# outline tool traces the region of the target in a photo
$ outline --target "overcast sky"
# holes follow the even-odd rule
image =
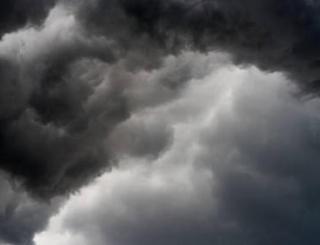
[[[82,1],[62,0],[12,0],[0,4],[0,245],[283,245],[315,245],[320,243],[320,178],[320,18],[320,4],[314,0],[95,0]]]

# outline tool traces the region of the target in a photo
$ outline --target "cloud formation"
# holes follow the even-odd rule
[[[2,36],[6,33],[10,32],[15,31],[28,25],[36,25],[41,24],[42,20],[46,17],[51,8],[54,4],[55,0],[42,0],[38,1],[28,0],[13,0],[11,1],[1,1],[0,6],[0,36]]]
[[[20,244],[27,245],[32,244],[32,240],[35,233],[41,231],[46,227],[47,221],[50,217],[52,215],[57,211],[63,200],[60,198],[55,198],[49,203],[41,203],[34,200],[16,185],[10,182],[8,177],[1,173],[0,182],[1,186],[0,191],[1,200],[0,205],[0,244]]]
[[[317,176],[319,159],[317,126],[319,122],[318,110],[319,98],[302,104],[291,96],[297,88],[293,86],[280,73],[266,74],[253,67],[242,69],[229,65],[217,70],[203,79],[192,81],[180,99],[166,105],[138,113],[147,126],[152,115],[160,123],[165,122],[173,127],[174,140],[169,149],[158,158],[153,160],[139,156],[121,158],[119,169],[106,174],[71,198],[58,214],[51,219],[47,229],[34,237],[36,245],[89,244],[98,245],[109,244],[113,245],[176,244],[210,244],[214,243],[227,245],[248,244],[317,244],[319,240],[317,235],[319,223],[318,210],[318,190],[320,186]]]
[[[113,233],[122,232],[124,222],[104,210],[101,215],[112,222],[99,221],[100,229],[110,227],[110,234],[96,234],[102,240],[81,242],[102,244],[109,239],[112,244],[142,244],[151,242],[152,237],[157,237],[159,244],[185,242],[235,244],[240,241],[246,244],[316,243],[317,203],[318,183],[316,179],[318,157],[318,98],[313,96],[305,102],[300,100],[299,95],[317,94],[319,85],[319,5],[316,1],[308,0],[244,0],[240,3],[233,0],[200,1],[196,0],[130,0],[50,1],[15,0],[0,5],[0,171],[20,188],[17,192],[4,179],[0,195],[2,209],[0,237],[5,243],[30,244],[34,233],[42,230],[53,211],[49,201],[58,196],[69,196],[121,162],[132,162],[133,177],[123,181],[127,170],[119,169],[99,180],[104,187],[110,181],[103,178],[111,177],[115,194],[101,192],[109,198],[101,207],[119,199],[125,210],[141,225],[137,230],[125,231],[127,238],[114,237]],[[82,237],[81,232],[91,234],[90,229],[71,224],[65,226]],[[135,211],[149,202],[156,206],[144,217]],[[41,214],[31,227],[26,225],[34,213]],[[24,196],[33,204],[26,210],[21,201]],[[141,186],[137,185],[146,177],[138,171],[153,172]],[[162,213],[174,212],[172,220],[161,219]],[[159,189],[153,178],[162,180],[165,190]],[[70,215],[59,213],[62,224]],[[128,224],[135,223],[124,214],[123,218]],[[98,210],[103,198],[97,197]],[[153,196],[152,191],[159,192],[159,199]],[[210,188],[212,199],[205,198]],[[145,160],[151,166],[139,166]],[[171,200],[178,205],[169,208]],[[190,195],[190,199],[184,200],[182,195]],[[188,179],[178,179],[180,173]],[[170,183],[177,179],[170,191]],[[127,190],[131,185],[133,194]],[[191,233],[198,228],[200,233]],[[156,168],[160,164],[165,170]],[[195,206],[201,206],[203,213]],[[208,216],[206,220],[198,218]]]
[[[99,40],[87,38],[79,31],[74,17],[58,5],[51,12],[41,29],[31,28],[5,35],[0,44],[0,51],[2,55],[1,112],[1,167],[14,176],[18,176],[28,189],[36,195],[45,198],[53,195],[65,193],[78,186],[80,180],[86,182],[89,176],[94,175],[100,170],[108,154],[102,147],[105,134],[120,121],[127,117],[125,102],[117,85],[113,86],[112,82],[106,81],[110,85],[102,90],[98,86],[104,83],[103,73],[96,71],[92,78],[92,69],[102,69],[100,64],[95,65],[96,61],[88,58],[106,45]],[[109,59],[112,55],[106,52],[104,58]]]
[[[171,55],[181,54],[187,49],[206,51],[219,49],[229,52],[235,63],[244,64],[252,63],[268,71],[282,71],[312,91],[317,87],[316,83],[308,83],[318,79],[317,58],[317,12],[318,6],[315,2],[287,1],[281,3],[273,1],[245,1],[240,5],[233,1],[178,1],[174,0],[162,1],[103,1],[96,0],[83,2],[59,1],[50,11],[46,10],[54,3],[46,2],[38,6],[40,18],[44,22],[35,26],[22,24],[31,22],[39,15],[23,11],[26,2],[18,2],[12,8],[8,4],[7,13],[9,19],[14,19],[15,9],[21,7],[21,11],[27,16],[17,31],[4,34],[0,43],[1,65],[1,142],[4,146],[1,150],[1,168],[14,176],[19,177],[33,194],[45,198],[71,191],[87,182],[111,164],[112,154],[104,142],[113,128],[130,116],[133,105],[128,102],[126,91],[141,73],[156,73],[159,68],[166,65],[164,61]],[[154,77],[153,83],[157,84],[157,79],[162,79],[164,85],[175,95],[194,74],[183,62],[177,74],[163,73],[161,78]],[[148,103],[154,103],[162,97],[161,89]]]
[[[262,0],[258,1],[246,0],[240,3],[232,0],[222,1],[191,0],[185,1],[175,0],[159,1],[161,0],[109,1],[94,0],[83,4],[77,9],[78,17],[87,28],[94,33],[109,36],[116,37],[118,41],[128,48],[136,48],[143,42],[150,52],[156,54],[173,53],[190,48],[196,50],[206,51],[215,50],[224,50],[232,53],[235,62],[239,64],[254,64],[267,71],[282,71],[287,73],[292,79],[316,89],[319,80],[318,63],[319,50],[318,43],[320,29],[318,16],[319,4],[315,1],[306,1],[298,0],[290,1]],[[134,40],[128,40],[126,36],[135,36]]]

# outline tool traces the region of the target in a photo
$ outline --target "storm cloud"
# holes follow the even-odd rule
[[[15,0],[11,1],[1,1],[0,6],[0,36],[2,36],[6,33],[18,30],[18,29],[23,28],[27,25],[36,25],[41,24],[42,20],[46,18],[47,14],[54,5],[55,0],[42,0],[38,1],[30,0]]]
[[[78,234],[78,238],[69,235],[67,244],[150,244],[200,243],[205,244],[317,244],[318,210],[317,206],[319,185],[317,178],[319,155],[318,105],[320,41],[319,2],[311,0],[245,0],[241,1],[229,0],[130,0],[50,1],[14,0],[0,5],[0,170],[5,178],[1,179],[0,206],[0,240],[6,243],[31,244],[35,233],[40,232],[61,203],[53,201],[60,197],[70,200],[55,217],[59,227],[66,222],[66,229]],[[97,214],[81,205],[75,209],[88,214],[75,219],[67,210],[77,198],[83,200],[96,188],[100,191],[90,204],[97,205]],[[40,244],[47,234],[53,234],[51,221],[46,231],[35,237]],[[97,221],[97,234],[87,226],[82,218],[93,224]],[[83,234],[97,235],[97,241],[87,241]],[[124,208],[113,216],[112,211],[118,204]],[[90,190],[74,194],[88,184]],[[143,209],[149,212],[145,217],[138,210]],[[31,204],[26,208],[23,204],[24,200]],[[132,171],[134,176],[125,177]]]
[[[267,71],[283,71],[293,79],[310,86],[316,88],[319,80],[318,66],[319,46],[319,5],[317,1],[310,1],[298,0],[290,1],[262,0],[258,1],[246,0],[240,2],[231,0],[223,1],[218,0],[214,1],[191,0],[187,1],[175,0],[162,1],[158,0],[114,1],[106,1],[94,0],[79,8],[78,15],[82,22],[94,32],[104,35],[114,34],[127,46],[136,45],[136,41],[128,41],[126,37],[127,33],[135,34],[144,39],[149,39],[148,43],[155,43],[158,48],[163,49],[162,53],[179,52],[186,49],[200,50],[204,52],[212,50],[224,50],[230,52],[237,64],[254,64]]]
[[[103,82],[103,77],[99,77],[98,70],[92,79],[90,66],[100,69],[99,64],[95,66],[95,61],[88,58],[102,46],[99,40],[89,40],[78,31],[74,18],[63,9],[58,7],[51,11],[42,29],[29,28],[4,36],[0,46],[2,58],[1,109],[1,167],[14,176],[19,176],[26,187],[40,197],[44,197],[65,192],[76,186],[76,179],[87,179],[80,172],[94,172],[99,171],[101,162],[108,158],[106,152],[99,146],[103,140],[103,132],[107,132],[119,121],[125,118],[127,114],[125,103],[120,91],[114,86],[99,90],[97,87]],[[112,59],[107,51],[105,59]],[[81,76],[88,76],[85,81],[81,80]],[[101,99],[102,94],[107,98]],[[88,166],[85,162],[91,162]]]
[[[34,200],[26,193],[22,190],[17,183],[12,183],[9,177],[2,173],[1,172],[0,181],[1,185],[0,192],[1,197],[0,210],[0,244],[23,244],[27,245],[32,244],[34,233],[38,232],[45,228],[49,217],[55,213],[63,202],[62,198],[55,198],[48,203],[41,203]]]
[[[169,149],[162,153],[159,158],[152,160],[145,157],[124,157],[120,159],[119,167],[111,173],[107,173],[72,197],[56,216],[51,219],[47,229],[35,237],[36,245],[67,244],[96,245],[111,244],[115,245],[172,244],[210,244],[214,243],[227,245],[246,244],[317,244],[319,240],[318,192],[320,185],[317,176],[319,165],[319,142],[317,128],[319,122],[318,99],[302,104],[291,95],[297,89],[279,73],[266,74],[253,67],[245,69],[226,66],[199,80],[192,81],[181,98],[177,101],[139,113],[145,124],[154,127],[150,116],[156,117],[159,123],[166,122],[173,127],[174,140]]]
[[[141,1],[94,1],[85,2],[59,1],[49,12],[45,12],[46,7],[39,12],[48,14],[38,26],[26,25],[16,31],[4,34],[0,44],[2,80],[1,89],[1,163],[2,169],[22,179],[28,189],[36,195],[44,197],[67,193],[88,181],[114,162],[104,142],[108,135],[116,125],[129,117],[132,109],[125,92],[131,78],[141,71],[149,72],[161,68],[167,56],[180,54],[188,49],[206,52],[213,50],[222,50],[230,53],[235,64],[253,64],[268,71],[281,71],[313,93],[318,83],[309,83],[318,79],[317,58],[317,12],[318,6],[315,2],[289,1],[280,2],[270,1],[243,1],[241,5],[233,1]],[[179,91],[192,76],[188,69],[169,79],[171,74],[164,75],[163,84],[173,91]],[[8,16],[21,5],[17,3],[14,8],[8,7]],[[159,100],[159,96],[155,92],[153,100]],[[45,2],[45,6],[53,6],[49,2]]]

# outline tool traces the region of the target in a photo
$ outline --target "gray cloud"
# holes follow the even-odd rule
[[[224,50],[230,52],[234,57],[234,62],[241,64],[254,64],[267,71],[284,71],[293,79],[312,89],[316,90],[319,78],[318,65],[319,47],[318,43],[319,33],[319,21],[318,17],[319,5],[316,1],[305,1],[301,0],[289,1],[263,0],[259,1],[245,0],[240,3],[232,0],[222,1],[201,1],[196,0],[184,1],[174,0],[162,1],[158,0],[114,1],[104,1],[94,0],[79,7],[78,16],[87,27],[95,33],[116,37],[119,42],[129,48],[136,47],[144,43],[148,52],[152,53],[153,57],[166,53],[175,53],[189,48],[202,51],[215,50]],[[135,37],[134,40],[127,40],[126,35]]]
[[[99,36],[90,36],[74,16],[71,9],[63,5],[57,5],[49,14],[40,27],[29,27],[5,35],[0,43],[1,71],[0,138],[1,143],[0,156],[0,167],[36,200],[48,201],[58,195],[64,195],[72,193],[115,164],[116,160],[112,151],[117,151],[138,156],[146,154],[156,158],[171,143],[171,130],[167,125],[156,122],[144,125],[136,125],[136,133],[130,125],[128,131],[132,132],[134,142],[123,144],[108,139],[110,132],[117,137],[117,131],[127,140],[127,135],[121,131],[121,123],[130,118],[130,112],[167,103],[179,96],[179,87],[174,83],[184,83],[194,77],[201,77],[210,70],[205,64],[207,60],[199,56],[196,60],[194,54],[186,54],[179,57],[172,56],[165,59],[163,68],[156,70],[142,64],[134,67],[136,60],[133,53],[121,51],[114,40]],[[19,215],[2,219],[3,227],[0,237],[15,244],[30,243],[33,233],[44,227],[51,212],[45,208],[39,221],[21,220]],[[42,212],[39,208],[29,209],[28,214]],[[198,70],[194,68],[199,60],[203,66]],[[27,227],[25,222],[34,222],[33,226]],[[120,129],[112,133],[119,124]],[[166,134],[161,131],[167,127]],[[16,205],[21,205],[21,198]],[[181,75],[183,70],[189,72]],[[176,79],[168,78],[173,75]]]
[[[203,123],[211,109],[208,105],[220,101],[223,85],[208,88],[212,94],[203,98],[189,96],[188,83],[199,82],[221,63],[237,73],[225,56],[214,63],[211,54],[204,56],[197,52],[223,51],[229,53],[233,63],[243,67],[253,64],[268,73],[278,71],[291,80],[298,83],[300,87],[292,90],[293,94],[317,93],[319,76],[319,22],[318,18],[319,4],[314,1],[245,0],[240,4],[236,1],[125,0],[89,1],[37,1],[16,1],[0,4],[0,81],[0,168],[15,180],[36,199],[49,200],[57,195],[72,193],[115,165],[116,159],[125,156],[132,160],[147,158],[151,161],[163,160],[176,144],[176,124],[180,121]],[[233,108],[223,107],[209,127],[198,140],[201,151],[196,158],[200,166],[213,172],[216,179],[214,191],[218,199],[217,207],[221,214],[217,216],[210,213],[207,221],[203,222],[187,215],[198,211],[193,206],[169,220],[164,220],[153,226],[150,221],[161,215],[161,208],[141,222],[140,230],[129,232],[127,241],[139,244],[156,237],[160,243],[183,241],[193,243],[203,237],[218,243],[233,244],[242,240],[249,244],[290,243],[307,242],[311,244],[316,240],[317,210],[316,206],[318,186],[316,179],[318,154],[317,99],[304,103],[289,96],[286,88],[281,81],[272,89],[267,80],[258,76],[255,84],[249,84],[238,90]],[[3,218],[2,235],[6,241],[21,243],[18,233],[26,232],[26,241],[30,241],[32,233],[42,228],[51,212],[45,210],[41,220],[29,228],[16,211],[21,204],[19,200],[14,209],[17,218]],[[171,159],[172,163],[189,160],[183,157],[188,154],[186,149]],[[276,97],[279,90],[286,94],[285,99]],[[114,243],[119,243],[111,234],[107,234]],[[141,198],[149,202],[149,192]],[[39,207],[29,209],[27,216]],[[124,196],[135,198],[125,191]],[[153,235],[145,237],[146,230]],[[287,209],[289,200],[294,203]],[[181,217],[190,222],[181,222]],[[195,235],[191,230],[200,230]],[[225,82],[233,78],[228,75]],[[7,195],[5,190],[0,197]],[[288,223],[292,226],[283,229]],[[189,135],[187,127],[184,134]],[[173,229],[180,224],[181,228]]]
[[[199,53],[185,52],[177,56],[169,56],[164,58],[162,67],[158,69],[149,71],[144,70],[133,75],[129,73],[127,81],[131,80],[129,85],[125,87],[125,92],[132,115],[124,122],[118,125],[111,135],[108,144],[119,157],[125,154],[138,157],[144,157],[157,158],[171,146],[173,136],[172,123],[158,117],[157,113],[153,113],[154,108],[159,108],[168,106],[172,103],[179,101],[184,94],[187,82],[200,79],[225,65],[230,65],[229,55],[217,53],[209,55],[202,55]],[[188,111],[191,104],[184,108],[182,107],[176,111],[176,115],[184,116],[184,110]],[[128,73],[128,71],[122,70],[121,73]]]
[[[104,140],[116,125],[129,117],[131,105],[124,93],[133,76],[142,71],[151,72],[164,65],[164,57],[182,52],[186,49],[196,49],[202,51],[221,49],[231,53],[234,62],[244,64],[253,63],[267,71],[277,70],[285,72],[300,82],[317,80],[318,73],[316,68],[317,58],[317,3],[297,1],[278,3],[271,1],[245,1],[241,6],[233,1],[149,1],[94,1],[85,2],[62,1],[54,7],[37,27],[24,26],[15,32],[8,32],[3,37],[0,45],[2,78],[1,93],[1,141],[4,146],[1,153],[2,168],[10,173],[23,179],[28,189],[38,196],[50,196],[77,188],[79,179],[92,179],[90,174],[81,174],[87,172],[95,176],[102,169],[109,165],[108,160],[110,154],[104,145]],[[161,86],[155,86],[160,95],[156,94],[145,103],[157,103],[174,97],[177,91],[196,74],[188,64],[181,63],[177,69],[152,78],[156,84],[160,79],[169,92],[162,92]],[[99,78],[103,84],[109,84],[106,90],[98,91]],[[311,91],[316,88],[315,84],[310,87]],[[48,2],[46,9],[53,5]]]
[[[54,4],[55,0],[42,0],[38,1],[28,0],[14,0],[10,1],[2,1],[0,4],[0,36],[1,36],[8,32],[14,31],[27,25],[36,24],[41,24],[41,22],[46,16],[50,9]]]
[[[0,191],[1,200],[0,207],[0,243],[4,242],[6,244],[23,244],[27,245],[32,244],[32,239],[35,233],[40,231],[45,228],[48,218],[57,211],[62,202],[62,199],[55,199],[48,203],[40,203],[35,201],[16,185],[11,184],[7,175],[1,174],[0,182],[1,186]]]
[[[119,122],[127,117],[126,103],[121,91],[118,87],[117,81],[105,80],[101,66],[92,57],[96,58],[98,50],[106,50],[100,57],[102,63],[111,61],[113,56],[108,43],[94,37],[90,38],[84,35],[73,16],[68,10],[59,5],[50,13],[40,30],[34,28],[30,28],[6,35],[0,44],[0,51],[3,58],[2,73],[3,81],[1,85],[2,97],[1,112],[1,167],[15,177],[19,177],[29,190],[38,197],[47,198],[53,195],[66,193],[77,188],[80,183],[84,183],[108,165],[109,154],[103,146],[103,141],[110,130]],[[98,89],[103,83],[108,84],[106,88]],[[94,68],[97,75],[91,75]]]
[[[64,4],[57,4],[50,12],[40,27],[28,27],[5,35],[0,43],[1,65],[2,73],[0,118],[1,130],[0,142],[3,146],[0,153],[1,163],[1,168],[14,177],[18,177],[25,186],[33,195],[46,199],[56,195],[68,193],[89,181],[114,163],[112,155],[106,142],[109,133],[121,122],[127,119],[134,108],[144,106],[143,102],[138,105],[128,105],[128,96],[133,96],[133,82],[138,81],[136,73],[143,77],[143,70],[152,77],[152,72],[146,57],[142,56],[141,65],[136,55],[138,48],[122,50],[124,46],[114,37],[91,35],[83,27],[74,14],[73,8]],[[175,82],[184,82],[192,77],[195,73],[190,72],[184,76],[180,75],[182,70],[190,67],[189,61],[175,68],[167,68],[163,71],[174,74],[178,79],[167,81],[165,75],[157,71],[159,85],[153,85],[163,90],[170,97],[174,98]],[[165,99],[158,100],[156,90],[152,90],[154,98],[149,98],[149,103],[162,103]],[[174,60],[172,64],[180,62]],[[136,63],[138,70],[134,67]]]
[[[289,95],[284,88],[268,84],[270,78],[256,77],[253,82],[248,75],[248,86],[238,87],[237,96],[233,97],[231,106],[227,109],[219,110],[214,121],[214,127],[204,131],[200,141],[203,148],[197,161],[212,168],[218,186],[216,191],[222,218],[235,225],[247,238],[246,244],[316,244],[318,240],[317,236],[319,220],[318,221],[317,194],[319,187],[319,183],[315,175],[318,171],[319,153],[319,138],[317,126],[319,122],[318,111],[316,107],[319,103],[319,99],[303,104],[289,96],[295,89],[289,90]],[[260,84],[259,90],[255,86],[256,82]]]
[[[201,79],[190,82],[180,99],[139,114],[147,123],[150,116],[173,127],[174,139],[170,147],[159,158],[151,160],[142,156],[126,157],[121,160],[119,169],[105,175],[70,199],[58,215],[52,218],[47,229],[35,237],[36,244],[88,244],[101,245],[107,243],[113,245],[134,244],[210,244],[214,243],[231,245],[240,244],[317,244],[319,240],[317,235],[319,223],[318,212],[318,196],[319,182],[317,177],[319,157],[318,150],[319,144],[317,126],[319,122],[318,99],[302,103],[291,95],[298,89],[278,73],[266,74],[253,67],[244,69],[226,66]],[[183,107],[189,109],[182,112]]]

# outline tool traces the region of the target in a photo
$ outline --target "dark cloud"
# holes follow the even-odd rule
[[[87,27],[94,32],[104,35],[115,35],[122,44],[129,48],[137,45],[137,36],[141,40],[148,40],[149,52],[154,54],[173,53],[190,48],[203,51],[216,50],[224,50],[230,52],[234,57],[234,62],[241,64],[254,64],[267,71],[281,71],[285,72],[300,83],[308,84],[315,89],[319,76],[318,66],[319,60],[319,40],[320,34],[318,11],[319,13],[319,4],[315,1],[307,1],[299,0],[289,1],[263,0],[259,1],[247,0],[240,2],[231,0],[223,1],[216,1],[192,0],[188,1],[174,0],[162,1],[158,0],[114,1],[104,1],[94,0],[80,8],[78,16]],[[135,40],[128,40],[126,35],[135,36]],[[157,51],[156,47],[162,51]]]
[[[169,148],[173,140],[172,122],[166,120],[158,117],[157,113],[152,111],[156,108],[170,106],[171,103],[177,103],[186,90],[180,88],[185,88],[188,81],[202,79],[220,67],[229,64],[229,60],[227,55],[219,54],[204,56],[199,53],[185,52],[176,56],[169,56],[164,59],[162,67],[158,69],[149,71],[144,70],[134,74],[129,73],[127,79],[130,83],[125,90],[126,97],[128,100],[128,105],[132,113],[131,117],[124,122],[118,125],[112,133],[108,144],[119,157],[127,154],[134,157],[142,157],[157,158]],[[184,108],[177,109],[176,115],[180,114],[183,118],[185,111],[188,111],[192,105],[189,105]],[[122,70],[121,73],[128,73],[128,71]]]
[[[86,37],[77,26],[74,17],[59,5],[49,13],[50,14],[40,29],[30,28],[6,35],[1,44],[2,59],[1,68],[1,123],[0,141],[2,146],[0,152],[1,168],[14,177],[19,177],[28,190],[36,196],[43,198],[49,198],[55,195],[67,193],[98,174],[110,164],[110,158],[104,143],[108,133],[117,123],[125,119],[128,114],[125,101],[120,84],[116,77],[104,77],[101,64],[113,62],[113,54],[108,46],[100,40]],[[105,88],[98,88],[105,83]],[[92,69],[97,73],[92,75]]]
[[[0,146],[0,167],[34,197],[49,200],[57,195],[72,193],[115,164],[115,157],[126,155],[136,158],[162,159],[163,153],[170,150],[175,143],[173,124],[179,119],[161,120],[151,116],[146,119],[143,117],[155,108],[165,108],[175,102],[188,105],[190,109],[174,108],[176,118],[190,120],[200,112],[201,106],[180,101],[188,82],[203,78],[212,67],[206,65],[210,60],[185,51],[208,52],[217,50],[230,53],[234,64],[244,67],[253,64],[267,72],[279,71],[301,86],[293,94],[317,93],[320,76],[319,67],[320,41],[319,14],[320,6],[316,1],[290,0],[244,0],[240,2],[233,0],[200,1],[192,0],[130,0],[54,1],[20,1],[0,2]],[[200,237],[225,244],[234,244],[242,239],[248,244],[314,243],[317,230],[317,201],[318,183],[316,179],[318,155],[317,124],[314,107],[311,111],[291,97],[287,105],[273,96],[276,90],[263,90],[262,82],[254,86],[262,88],[248,93],[249,100],[239,95],[231,119],[226,111],[221,114],[213,129],[201,140],[203,151],[199,161],[214,171],[217,179],[220,217],[211,216],[203,223],[197,221],[188,226],[190,219],[186,216],[182,226],[180,217],[174,216],[172,221],[163,221],[153,226],[149,220],[144,220],[140,230],[129,234],[122,243],[143,244],[143,240],[149,243],[156,236],[159,243],[176,243],[186,237],[185,243],[194,243]],[[30,241],[33,233],[43,227],[49,214],[45,211],[40,221],[35,222],[35,227],[26,227],[24,218],[17,212],[21,199],[10,208],[15,215],[2,215],[1,235],[5,241],[21,243],[16,233],[25,230],[26,241]],[[172,227],[166,236],[157,231]],[[267,98],[258,91],[272,91]],[[193,230],[198,230],[199,234],[187,236]],[[31,208],[30,213],[37,212],[38,208]],[[222,221],[224,227],[214,227]],[[145,238],[145,231],[152,235]],[[196,208],[187,211],[196,212]]]
[[[17,113],[8,118],[2,118],[1,139],[1,165],[3,169],[15,176],[21,177],[29,189],[37,195],[50,197],[54,194],[61,194],[77,187],[80,182],[86,182],[88,177],[92,174],[97,174],[103,166],[107,166],[109,157],[103,144],[108,132],[119,122],[128,117],[125,102],[118,88],[109,88],[104,91],[97,91],[102,94],[96,96],[95,92],[84,84],[82,89],[89,89],[81,92],[81,86],[75,86],[66,78],[59,78],[51,84],[40,84],[39,92],[32,93],[27,102],[17,109]],[[50,79],[45,79],[42,83],[50,83]]]
[[[210,60],[197,55],[185,53],[178,57],[170,56],[163,58],[157,54],[153,59],[159,68],[150,67],[148,55],[144,52],[137,56],[144,48],[139,45],[123,50],[124,44],[119,40],[118,29],[106,36],[90,35],[74,15],[70,6],[58,5],[52,9],[40,28],[31,27],[6,35],[0,44],[0,50],[3,56],[2,62],[1,107],[1,142],[3,146],[0,151],[1,168],[15,177],[20,178],[27,189],[37,197],[48,198],[56,195],[70,193],[115,163],[110,149],[116,149],[112,142],[106,140],[116,126],[129,118],[131,112],[169,102],[178,96],[181,89],[188,80],[204,76],[212,68],[205,63]],[[156,157],[170,143],[170,129],[163,133],[161,129],[170,128],[165,125],[149,129],[148,126],[139,125],[136,129],[134,142],[120,148],[134,155],[149,154]],[[136,44],[142,44],[145,40],[140,38]]]
[[[1,200],[0,207],[0,243],[3,242],[6,244],[24,244],[26,245],[33,244],[32,240],[35,233],[40,231],[45,228],[48,218],[58,210],[58,206],[61,204],[62,200],[56,199],[53,200],[49,203],[39,203],[32,200],[28,195],[8,181],[8,177],[1,173],[0,184],[1,184],[0,191]]]
[[[1,68],[2,72],[1,97],[1,141],[4,146],[1,151],[2,168],[16,176],[22,177],[29,189],[42,196],[65,192],[78,186],[76,179],[86,179],[79,173],[88,167],[93,175],[104,166],[109,154],[105,151],[104,140],[114,127],[129,116],[132,105],[128,105],[124,90],[133,74],[142,70],[151,71],[162,65],[163,57],[188,49],[206,51],[217,49],[228,51],[233,55],[234,62],[244,64],[253,63],[266,70],[277,70],[286,72],[295,79],[304,84],[318,79],[317,58],[318,50],[317,3],[302,1],[253,1],[247,0],[239,4],[235,1],[178,1],[174,0],[162,1],[155,0],[149,1],[96,1],[85,2],[68,2],[58,4],[50,11],[31,10],[41,13],[43,23],[35,29],[31,26],[4,36],[1,45],[2,54]],[[120,62],[124,65],[119,71],[116,65],[113,72],[111,68],[104,84],[112,84],[103,92],[97,92],[97,81],[90,84],[82,80],[100,63],[110,64]],[[194,75],[189,67],[182,65],[176,73],[162,74],[161,83],[172,91],[177,90]],[[28,15],[28,11],[23,11],[28,2],[20,2],[8,7],[8,14],[21,7],[21,11]],[[97,70],[98,80],[102,78],[105,71]],[[49,9],[50,2],[43,2],[45,9]],[[149,102],[160,100],[156,94]],[[311,91],[318,86],[312,84]],[[38,8],[43,9],[40,3]],[[119,73],[130,74],[125,76]]]
[[[178,59],[172,57],[165,61],[164,68],[156,71],[150,68],[148,59],[141,54],[141,58],[134,56],[143,46],[127,50],[122,50],[123,45],[111,31],[110,36],[89,35],[87,31],[75,17],[71,7],[59,4],[50,11],[40,28],[29,27],[6,35],[0,43],[2,77],[1,90],[0,140],[2,146],[0,150],[1,169],[21,180],[21,184],[37,198],[48,199],[56,195],[68,194],[89,181],[114,164],[115,160],[109,148],[114,148],[107,139],[109,135],[118,124],[129,118],[131,111],[165,102],[175,97],[180,86],[175,84],[184,83],[194,77],[201,76],[208,67],[206,65],[197,72],[190,68],[193,63],[188,57],[184,62],[183,57]],[[165,134],[149,132],[142,127],[140,131],[140,145],[130,150],[133,154],[143,154],[148,152],[156,156],[170,141],[170,133]],[[142,87],[139,79],[149,79],[151,91]],[[136,85],[148,94],[136,96]],[[152,146],[151,141],[154,135],[161,135],[158,142]],[[145,144],[151,147],[145,150]]]
[[[10,1],[0,0],[0,36],[2,36],[6,33],[14,31],[27,25],[37,25],[41,24],[41,22],[47,15],[49,11],[54,4],[55,0],[42,0],[38,1],[32,0],[14,0]]]
[[[29,26],[4,35],[0,43],[0,146],[0,167],[8,176],[10,182],[2,185],[4,191],[0,193],[0,203],[3,208],[0,218],[0,243],[31,245],[34,234],[44,228],[49,218],[58,207],[60,202],[54,203],[55,196],[69,194],[88,182],[114,164],[113,158],[106,145],[106,139],[110,131],[120,122],[129,116],[120,78],[115,73],[107,75],[111,68],[117,54],[112,51],[112,43],[96,37],[88,37],[70,12],[60,5],[56,5],[50,12],[41,25],[35,27]],[[18,190],[10,185],[12,181],[16,183]]]

